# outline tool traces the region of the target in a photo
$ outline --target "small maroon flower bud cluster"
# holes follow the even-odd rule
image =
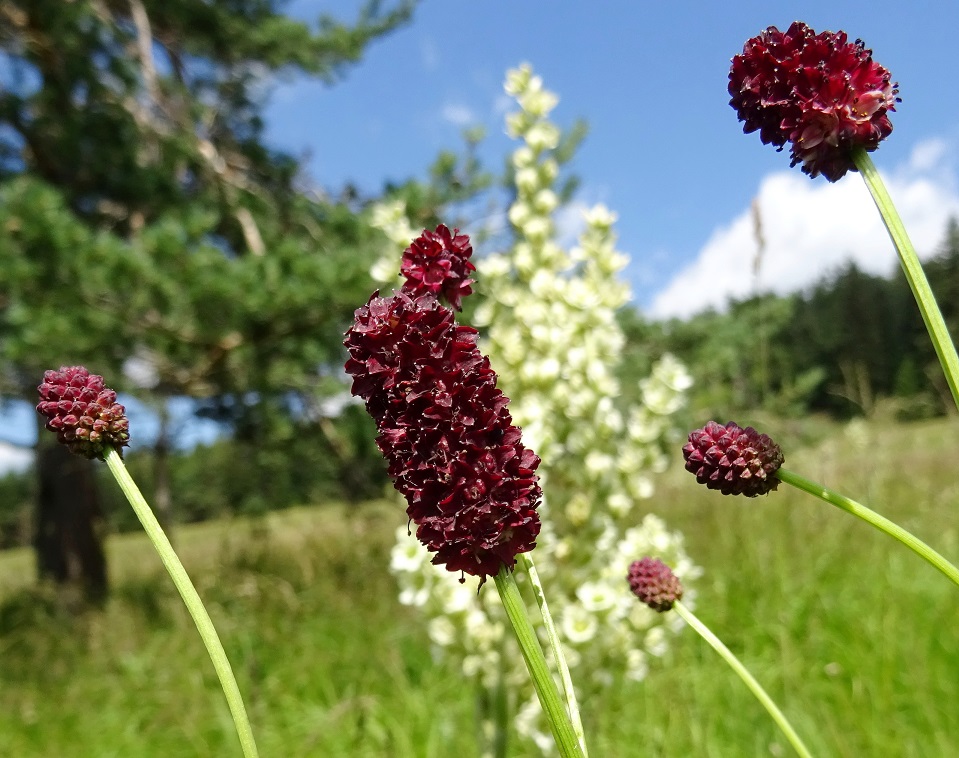
[[[682,598],[684,589],[679,579],[665,563],[660,560],[649,557],[645,557],[630,564],[627,580],[633,593],[645,604],[657,612],[664,612],[672,609],[674,603]]]
[[[443,297],[454,310],[460,311],[462,298],[472,293],[471,285],[475,281],[468,276],[476,268],[469,260],[473,252],[469,236],[460,234],[457,228],[451,233],[447,226],[440,224],[433,233],[427,230],[404,251],[400,270],[406,281],[402,289],[414,297],[427,293]]]
[[[531,550],[541,527],[537,509],[542,494],[535,471],[541,460],[525,447],[507,409],[508,399],[496,386],[496,375],[477,347],[477,330],[455,324],[453,311],[438,302],[434,292],[444,292],[451,301],[467,291],[461,284],[450,289],[439,282],[435,288],[408,287],[388,298],[375,295],[358,311],[344,341],[350,355],[345,369],[353,378],[352,394],[362,397],[378,428],[377,444],[387,460],[389,476],[408,502],[407,515],[417,525],[416,536],[435,555],[432,562],[485,579],[498,573],[503,564],[512,569],[517,554]],[[471,250],[467,236],[447,237],[437,232],[453,252]],[[450,270],[467,270],[460,264],[451,264]],[[433,242],[432,236],[419,249]]]
[[[72,452],[90,459],[103,457],[105,448],[112,447],[118,450],[129,443],[129,424],[123,405],[116,402],[116,392],[106,387],[102,376],[90,374],[86,367],[71,367],[62,367],[57,371],[49,370],[45,372],[43,382],[38,388],[41,399],[37,406],[37,411],[48,418],[46,428],[56,433],[59,442],[67,446]]]
[[[821,174],[834,183],[848,171],[856,169],[851,157],[851,149],[857,146],[872,152],[893,129],[888,113],[899,102],[897,85],[891,81],[890,72],[875,61],[860,39],[850,44],[844,32],[825,32],[818,34],[797,20],[783,33],[773,26],[746,42],[742,54],[733,57],[729,80],[730,103],[744,123],[745,134],[758,130],[763,144],[774,144],[781,150],[787,142],[792,143],[792,166],[802,162],[802,170],[813,177]]]
[[[683,448],[686,470],[696,475],[698,482],[725,495],[741,494],[750,497],[766,494],[778,487],[779,481],[775,475],[784,461],[782,450],[768,435],[761,434],[751,427],[742,428],[732,422],[723,425],[711,420],[704,428],[691,432],[687,443]]]

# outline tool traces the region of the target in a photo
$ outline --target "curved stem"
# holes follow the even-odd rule
[[[781,711],[759,683],[733,653],[680,601],[675,601],[673,608],[733,669],[765,708],[781,730],[798,754],[804,758],[811,758],[811,755],[794,729]]]
[[[571,720],[584,757],[588,758],[588,752],[576,695],[563,649],[547,604],[544,591],[530,553],[520,553],[516,558],[527,573],[544,622],[544,626],[561,679]]]
[[[541,704],[548,718],[561,758],[584,758],[569,715],[562,704],[556,684],[551,675],[543,652],[529,618],[513,574],[504,564],[494,580],[508,618],[512,626]]]
[[[959,570],[949,561],[925,543],[895,523],[859,503],[786,469],[781,468],[775,473],[778,479],[860,518],[908,547],[959,586]]]
[[[863,178],[874,200],[889,234],[899,255],[901,264],[942,367],[955,403],[959,408],[959,357],[934,296],[902,221],[871,158],[863,148],[857,147],[852,154],[852,159]]]
[[[258,754],[249,721],[236,680],[226,654],[211,620],[194,586],[150,507],[127,470],[118,452],[110,447],[105,454],[105,462],[127,498],[176,586],[197,628],[212,661],[231,712],[245,758],[257,758]]]

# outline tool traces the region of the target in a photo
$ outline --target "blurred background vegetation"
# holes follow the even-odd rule
[[[295,70],[337,86],[368,45],[413,18],[414,2],[368,3],[354,22],[325,18],[315,29],[285,16],[273,0],[0,0],[0,47],[7,86],[0,91],[0,398],[32,402],[44,369],[81,363],[154,410],[159,426],[153,445],[127,454],[128,465],[166,525],[219,521],[175,532],[213,599],[218,625],[246,666],[243,675],[253,692],[254,722],[274,724],[264,731],[264,752],[288,755],[425,755],[472,754],[453,724],[468,718],[472,704],[458,696],[457,674],[433,670],[425,642],[396,604],[385,557],[398,518],[375,503],[389,485],[363,408],[343,401],[342,333],[375,286],[368,272],[388,241],[369,221],[374,203],[402,197],[415,228],[468,223],[467,204],[500,183],[474,159],[468,134],[460,151],[443,153],[417,179],[385,186],[377,196],[313,186],[296,157],[273,150],[264,141],[263,106],[271,77]],[[169,651],[196,648],[176,599],[133,535],[104,544],[103,535],[134,530],[137,522],[101,467],[72,465],[41,451],[33,468],[0,477],[0,547],[11,549],[0,563],[0,753],[7,755],[68,755],[78,738],[93,746],[104,728],[127,736],[110,742],[117,755],[218,755],[230,738],[202,662],[163,670]],[[958,460],[950,402],[905,279],[871,276],[850,265],[798,295],[760,295],[684,321],[652,322],[630,307],[619,314],[628,340],[622,387],[629,393],[664,351],[678,355],[696,379],[687,413],[689,429],[711,418],[771,424],[812,451],[844,437],[839,423],[861,416],[877,441],[879,424],[915,423],[916,444]],[[834,597],[797,584],[797,566],[808,559],[824,586],[844,573],[844,542],[815,557],[766,555],[756,541],[771,528],[751,511],[731,511],[746,545],[735,545],[725,516],[698,517],[697,498],[676,485],[670,525],[688,532],[690,553],[707,568],[741,558],[745,572],[724,586],[709,578],[701,594],[725,598],[719,626],[745,634],[754,612],[749,597],[762,583],[793,599],[771,607],[752,635],[736,638],[782,693],[838,677],[845,685],[797,724],[815,739],[838,738],[842,755],[895,755],[869,736],[885,725],[868,715],[850,732],[851,715],[882,697],[884,712],[904,716],[899,668],[911,666],[901,623],[937,624],[936,596],[882,614],[882,681],[865,684],[853,670],[873,654],[863,648],[844,661],[844,644],[858,632],[858,611],[884,605],[871,572],[861,575],[862,595]],[[705,745],[726,744],[713,754],[761,754],[776,737],[763,724],[723,721],[717,707],[728,695],[718,685],[701,691],[689,668],[679,668],[623,690],[625,698],[655,721],[656,755],[706,754]],[[957,667],[955,643],[930,643],[925,704],[908,729],[938,746],[908,755],[949,755],[959,746],[935,730],[937,704],[956,701]],[[951,223],[927,272],[955,339],[959,337],[959,225]],[[171,420],[171,402],[184,399],[222,431],[213,443],[186,447]],[[597,726],[599,755],[616,755],[641,733],[585,704]],[[821,540],[818,519],[775,504],[784,541]],[[910,515],[934,533],[937,497],[958,507],[954,476],[942,481],[930,467],[927,510]],[[893,500],[903,494],[861,479],[862,454],[836,458],[845,478]],[[669,713],[670,686],[697,701],[683,721]],[[880,574],[907,558],[883,558],[867,540],[863,558],[881,562]],[[105,706],[85,725],[73,708],[94,701]],[[276,520],[278,508],[335,503]],[[711,665],[692,640],[675,653]],[[73,615],[87,600],[103,605],[105,616]],[[175,702],[161,702],[153,683],[166,677]],[[75,674],[66,692],[59,688],[64,660]],[[948,528],[943,552],[956,554],[956,529]],[[195,724],[179,724],[184,702],[198,715]],[[387,710],[387,689],[407,711]],[[833,670],[803,662],[821,653]],[[451,709],[437,717],[433,703],[449,701]],[[799,656],[796,646],[809,638],[814,649]],[[701,680],[727,681],[719,670]],[[372,650],[380,669],[365,668]],[[304,660],[319,667],[307,678]]]

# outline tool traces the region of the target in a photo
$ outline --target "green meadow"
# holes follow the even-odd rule
[[[959,747],[959,588],[900,545],[843,512],[786,487],[760,500],[732,499],[700,488],[678,465],[663,477],[649,507],[686,535],[688,551],[705,571],[694,587],[696,613],[748,666],[785,712],[814,754],[822,756],[956,756]],[[219,630],[246,699],[262,756],[478,757],[474,694],[460,672],[433,660],[424,625],[414,612],[399,605],[387,566],[393,531],[406,520],[401,508],[385,501],[350,507],[328,502],[258,517],[178,527],[174,541]],[[185,609],[144,536],[132,533],[109,538],[112,594],[102,610],[75,613],[63,598],[35,585],[31,553],[21,549],[0,554],[0,755],[23,757],[239,756],[239,746],[212,667]],[[581,703],[592,756],[786,756],[792,750],[741,682],[692,630],[685,629],[643,683],[616,683],[603,698]],[[903,525],[954,561],[959,561],[959,424],[954,418],[919,424],[835,428],[819,439],[784,424],[768,431],[784,446],[789,468],[850,495]],[[509,756],[538,755],[513,742]]]

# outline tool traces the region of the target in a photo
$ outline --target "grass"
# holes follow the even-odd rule
[[[757,500],[726,498],[696,486],[689,474],[678,470],[667,473],[650,507],[686,534],[688,550],[706,571],[696,586],[696,612],[749,667],[783,709],[814,754],[824,756],[959,756],[959,594],[951,583],[907,550],[854,518],[789,488]],[[353,510],[334,505],[279,512],[257,521],[214,522],[178,529],[177,548],[204,598],[236,670],[263,756],[477,756],[472,693],[459,672],[432,661],[423,623],[399,604],[386,565],[393,532],[404,516],[383,502]],[[29,552],[0,553],[0,756],[238,756],[240,752],[213,670],[180,600],[144,537],[134,534],[109,539],[114,592],[103,610],[71,615],[49,589],[34,587]],[[684,631],[642,684],[615,684],[602,700],[581,703],[592,756],[788,756],[791,749],[740,681],[690,629]],[[915,532],[954,562],[959,560],[959,424],[947,420],[892,428],[861,426],[856,436],[838,432],[810,448],[791,451],[789,431],[776,435],[786,448],[789,468],[855,497]],[[512,745],[510,756],[533,756],[521,745]]]

